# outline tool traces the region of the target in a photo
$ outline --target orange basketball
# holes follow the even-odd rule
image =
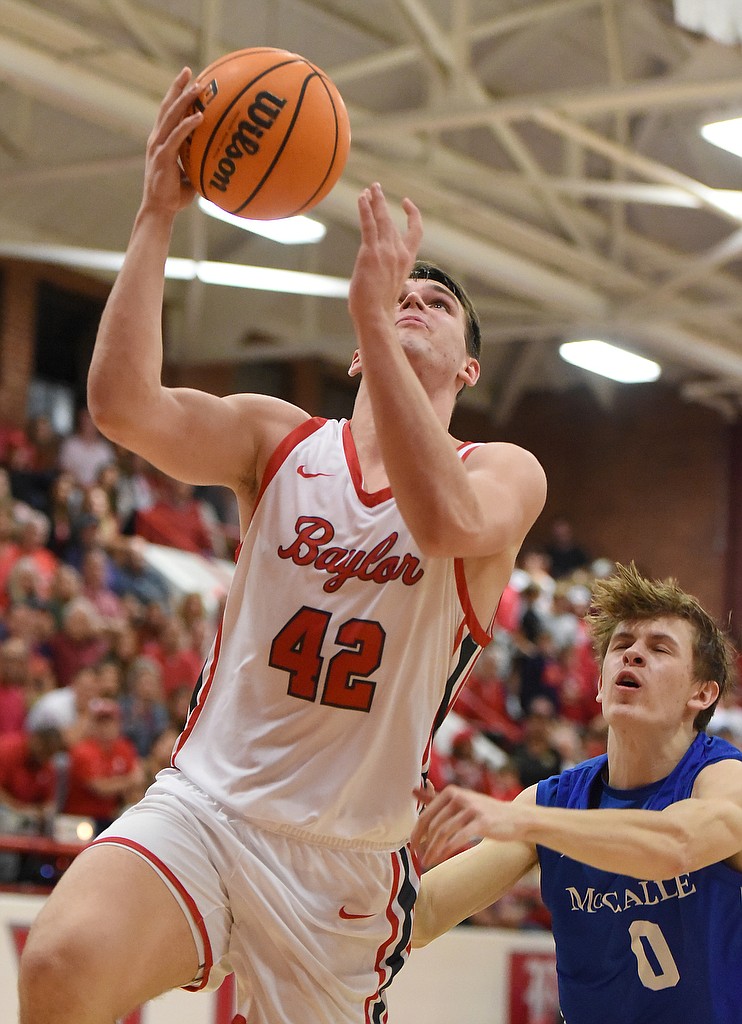
[[[196,104],[205,117],[181,147],[180,157],[185,173],[200,194],[229,213],[247,218],[268,220],[292,216],[308,211],[327,195],[342,174],[350,146],[350,125],[344,102],[333,82],[317,67],[300,55],[274,48],[256,47],[230,53],[209,65],[196,79],[203,87]]]

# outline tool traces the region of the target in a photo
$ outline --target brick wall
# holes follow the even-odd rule
[[[110,288],[105,283],[63,268],[48,267],[36,263],[6,262],[0,268],[0,422],[21,426],[25,423],[27,390],[34,373],[35,358],[36,304],[39,283],[43,281],[62,289],[104,302]]]
[[[20,427],[25,421],[26,395],[33,367],[35,314],[34,309],[36,278],[23,263],[4,266],[0,280],[0,421]]]
[[[726,555],[730,515],[739,520],[739,510],[729,503],[730,428],[714,411],[681,401],[670,388],[659,384],[621,388],[611,409],[602,408],[587,389],[527,395],[506,425],[495,430],[480,417],[460,420],[483,438],[508,440],[525,446],[539,458],[547,474],[549,489],[546,507],[526,543],[537,545],[547,540],[551,518],[562,514],[572,521],[578,538],[593,555],[635,561],[642,571],[658,576],[675,575],[683,587],[696,594],[712,613],[725,617],[736,600],[727,588]],[[742,606],[735,609],[735,621],[742,621]]]

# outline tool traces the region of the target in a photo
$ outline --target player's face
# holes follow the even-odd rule
[[[472,386],[478,376],[478,363],[468,355],[466,348],[466,315],[458,299],[446,286],[433,279],[407,279],[399,296],[395,312],[395,322],[400,340],[409,358],[420,372],[440,371],[446,379],[456,379],[458,391],[462,385]]]
[[[433,375],[440,380],[457,381],[456,390],[475,383],[479,375],[479,362],[468,355],[466,347],[466,317],[462,306],[454,294],[440,282],[426,279],[408,279],[401,291],[394,311],[394,320],[400,340],[407,355],[419,376],[427,378]],[[351,376],[361,371],[360,356],[356,353],[349,372]]]
[[[466,353],[464,311],[455,295],[441,283],[428,279],[410,280],[406,282],[399,296],[395,314],[395,323],[401,338],[434,337],[440,340],[442,346],[449,350],[452,360]]]
[[[699,710],[707,704],[712,684],[695,680],[693,664],[693,627],[688,621],[671,616],[647,620],[621,623],[612,636],[603,663],[598,698],[602,703],[604,716],[610,725],[617,725],[623,720],[640,721],[659,726],[676,727],[686,719],[692,722]]]

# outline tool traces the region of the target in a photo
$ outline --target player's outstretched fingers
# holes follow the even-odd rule
[[[407,229],[404,240],[408,252],[413,260],[415,259],[421,244],[423,236],[423,229],[422,216],[419,209],[413,201],[406,197],[402,200],[402,206],[407,218]]]
[[[378,239],[378,231],[375,217],[372,209],[371,190],[367,187],[359,195],[357,205],[358,205],[359,221],[362,239],[364,243],[371,245],[375,244]]]

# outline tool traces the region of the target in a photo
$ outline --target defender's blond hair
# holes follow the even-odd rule
[[[628,566],[617,564],[614,575],[594,584],[590,611],[585,619],[590,631],[599,660],[602,664],[612,636],[620,623],[667,617],[676,617],[688,621],[693,629],[693,668],[695,679],[699,682],[715,680],[719,687],[719,695],[714,703],[695,717],[694,726],[698,731],[704,731],[713,714],[719,699],[734,685],[736,654],[728,636],[702,607],[696,598],[682,590],[675,579],[651,580],[641,575],[632,561]]]

